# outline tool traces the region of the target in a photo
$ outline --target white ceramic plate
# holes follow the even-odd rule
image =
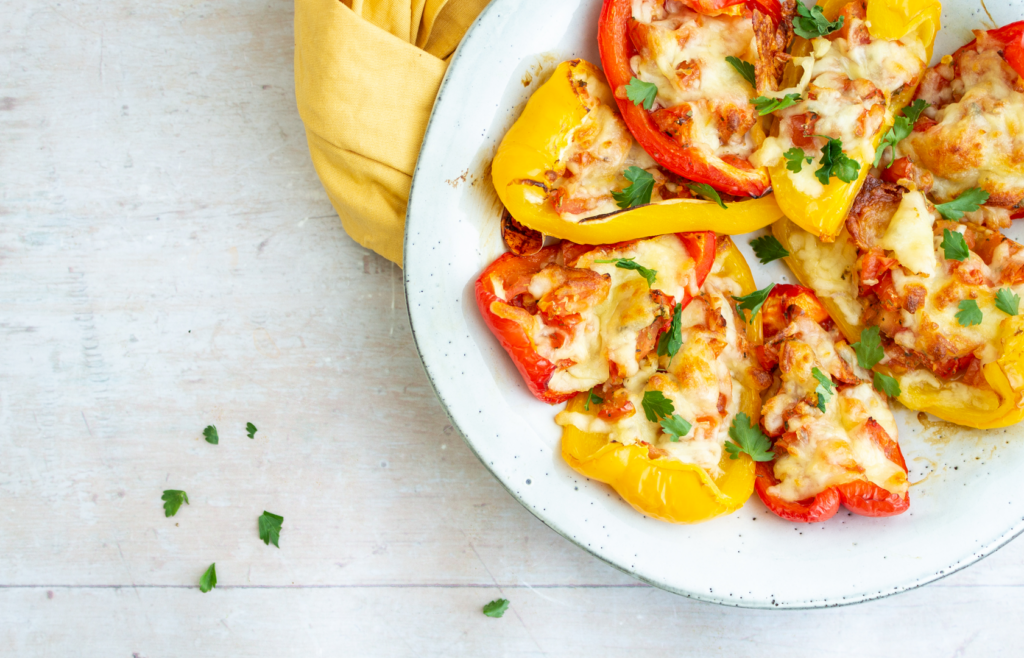
[[[437,99],[414,177],[406,227],[405,268],[407,302],[417,345],[429,378],[452,421],[481,460],[525,507],[561,534],[598,557],[644,581],[701,600],[750,607],[815,607],[848,604],[897,593],[947,575],[998,549],[1024,529],[1024,428],[979,432],[934,422],[899,407],[900,442],[911,473],[911,510],[897,518],[873,519],[841,512],[823,525],[786,523],[766,510],[755,494],[738,513],[695,526],[677,526],[646,518],[621,501],[608,487],[575,474],[561,459],[554,409],[532,398],[507,356],[479,318],[472,287],[482,269],[504,251],[499,228],[500,205],[491,183],[489,163],[496,147],[529,96],[559,62],[578,56],[599,64],[595,36],[601,0],[494,0],[468,33],[454,57]],[[951,52],[971,39],[970,28],[991,28],[979,0],[946,1],[935,57]],[[737,239],[760,285],[794,279],[782,263],[759,266],[748,245],[750,236]],[[988,2],[998,26],[1024,18],[1023,0]]]

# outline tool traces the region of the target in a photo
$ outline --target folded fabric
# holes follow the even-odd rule
[[[313,164],[347,233],[360,244],[401,265],[406,204],[414,168],[433,103],[451,55],[467,29],[489,0],[295,0],[295,75],[297,106],[305,127]]]

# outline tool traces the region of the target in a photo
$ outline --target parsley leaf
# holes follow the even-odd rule
[[[966,261],[969,257],[969,251],[968,246],[962,234],[944,227],[943,232],[943,238],[941,245],[944,251],[944,256],[947,260]]]
[[[501,598],[492,601],[484,606],[482,610],[484,615],[494,618],[501,618],[507,610],[509,606],[509,602],[507,599]]]
[[[884,350],[881,345],[880,336],[880,331],[878,326],[870,326],[864,328],[861,332],[860,339],[858,342],[851,345],[856,354],[859,365],[863,368],[870,369],[880,361],[884,356]]]
[[[752,321],[759,311],[761,307],[776,284],[772,283],[766,287],[744,296],[732,298],[738,303],[737,308],[741,310],[751,310],[748,322]]]
[[[246,427],[247,434],[248,438],[253,439],[256,432],[258,431],[255,425],[250,422],[247,422]]]
[[[756,88],[755,66],[750,63],[733,56],[726,56],[726,61],[735,68],[738,73],[752,86]]]
[[[589,411],[591,403],[598,404],[602,404],[604,400],[600,397],[596,395],[592,388],[588,393],[584,405],[584,410]]]
[[[681,328],[681,322],[682,304],[677,304],[674,310],[670,327],[659,339],[657,347],[657,354],[661,356],[675,357],[682,345]]]
[[[963,216],[965,212],[972,212],[978,210],[980,206],[986,202],[990,196],[989,193],[979,188],[971,188],[961,193],[955,200],[942,204],[936,205],[935,208],[943,218],[954,220],[960,220]]]
[[[200,579],[200,591],[203,593],[207,593],[215,587],[217,583],[217,578],[215,568],[215,563],[212,563]]]
[[[1016,294],[1009,288],[1002,288],[996,293],[995,304],[998,309],[1011,316],[1015,316],[1019,313],[1020,296]]]
[[[983,314],[976,301],[972,299],[960,301],[958,307],[959,311],[954,315],[961,326],[966,327],[980,324],[983,319]]]
[[[802,148],[793,147],[782,155],[787,161],[786,168],[795,173],[801,173],[804,162],[809,164],[813,162],[813,158],[806,155]]]
[[[620,258],[616,259],[601,259],[593,261],[596,263],[603,263],[614,264],[617,268],[636,271],[647,280],[649,287],[653,287],[654,283],[656,279],[657,271],[652,269],[647,268],[635,262],[634,258]]]
[[[762,96],[757,97],[751,100],[751,104],[753,104],[758,112],[759,116],[764,116],[773,112],[790,107],[801,101],[803,97],[798,93],[786,94],[783,98],[773,98]]]
[[[664,419],[659,423],[666,434],[668,434],[671,442],[678,442],[681,438],[689,433],[692,427],[691,423],[682,418],[679,414],[673,414],[672,416]]]
[[[894,159],[896,145],[911,134],[914,125],[924,110],[929,106],[929,102],[919,99],[909,106],[905,107],[901,116],[896,117],[894,124],[884,135],[876,150],[873,166],[878,167],[887,148],[892,147],[894,151]]]
[[[725,446],[730,455],[730,459],[738,459],[740,453],[747,453],[754,461],[761,462],[771,461],[774,457],[772,450],[772,445],[768,438],[763,434],[758,426],[752,422],[747,414],[741,412],[736,415],[729,430],[729,437],[733,440],[725,442]]]
[[[898,398],[901,392],[898,381],[894,378],[879,372],[874,372],[873,384],[875,389],[886,394],[888,396],[894,398]]]
[[[840,16],[836,21],[830,22],[823,14],[821,7],[815,6],[809,9],[800,2],[796,2],[797,15],[793,19],[794,32],[799,36],[809,40],[829,34],[842,28],[844,24],[844,17]]]
[[[171,517],[176,515],[182,503],[189,504],[188,498],[186,492],[181,490],[165,490],[160,498],[164,501],[165,517]]]
[[[206,427],[203,431],[204,436],[206,441],[211,444],[216,445],[219,443],[219,436],[216,428],[212,425]]]
[[[675,412],[673,401],[665,397],[661,391],[645,391],[642,401],[642,406],[647,419],[652,422],[658,422],[659,417],[670,418]]]
[[[279,540],[280,534],[283,524],[283,517],[264,510],[263,514],[258,519],[258,525],[259,537],[267,545],[272,543],[279,548]]]
[[[652,174],[636,166],[629,166],[624,173],[625,178],[632,183],[621,191],[613,191],[612,195],[618,207],[624,209],[650,203],[654,184],[654,178]]]
[[[817,397],[817,405],[820,411],[825,412],[825,407],[826,403],[832,396],[835,390],[834,385],[830,376],[825,374],[818,367],[812,367],[812,374],[819,383],[815,390]]]
[[[750,241],[751,246],[762,264],[766,264],[775,260],[788,257],[790,254],[773,235],[766,235]]]
[[[643,105],[644,109],[650,111],[657,96],[658,92],[658,88],[656,84],[642,81],[634,76],[625,87],[627,98],[636,105]]]
[[[842,182],[850,183],[856,180],[861,167],[860,163],[846,155],[842,150],[842,143],[839,139],[825,137],[829,140],[822,151],[821,166],[814,174],[823,185],[827,185],[831,177],[838,177]]]
[[[690,190],[696,194],[703,197],[708,200],[715,202],[724,209],[727,209],[727,207],[716,190],[708,184],[700,183],[692,183],[686,185]]]

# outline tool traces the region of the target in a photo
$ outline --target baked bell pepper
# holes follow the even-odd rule
[[[1024,420],[1024,316],[1006,316],[1000,327],[999,340],[1001,346],[999,359],[981,367],[986,386],[969,386],[970,398],[966,400],[956,393],[957,387],[968,387],[963,383],[943,381],[937,386],[931,381],[913,375],[913,371],[901,374],[881,365],[876,365],[874,369],[884,374],[895,377],[901,390],[898,401],[909,409],[926,412],[946,421],[978,429],[991,429],[1009,426]],[[794,256],[793,235],[802,229],[784,218],[772,226],[773,234],[791,255],[784,259],[789,268],[803,285],[814,288],[815,284],[799,261]],[[858,341],[865,326],[859,320],[855,323],[849,321],[833,297],[824,294],[821,300],[839,329],[850,343]]]
[[[560,63],[550,78],[534,92],[521,115],[505,135],[492,161],[492,180],[498,195],[505,207],[517,221],[546,235],[583,244],[605,244],[676,232],[711,230],[724,234],[743,234],[768,225],[783,215],[772,196],[729,204],[726,209],[712,201],[694,198],[669,199],[577,221],[563,218],[555,208],[551,195],[551,173],[559,168],[560,161],[575,132],[582,126],[590,111],[579,82],[588,78],[605,79],[600,70],[589,62],[578,59]]]
[[[637,445],[626,445],[610,441],[607,434],[585,432],[570,425],[564,427],[561,442],[562,456],[573,469],[587,477],[609,485],[626,501],[640,512],[657,519],[675,523],[695,523],[733,512],[741,507],[754,491],[754,461],[745,452],[733,460],[724,449],[719,465],[722,473],[714,478],[702,467],[666,458],[651,458],[647,448]],[[729,278],[738,283],[744,296],[757,289],[746,261],[732,242],[728,241],[718,254],[716,274]],[[739,408],[756,424],[760,416],[760,396],[755,388],[745,386],[741,393]],[[746,328],[748,341],[757,345],[761,338],[761,321],[758,315]],[[590,392],[578,396],[567,405],[567,412],[583,412]]]
[[[1006,61],[1019,75],[1024,76],[1024,21],[1019,21],[996,29],[988,31],[988,36],[1004,45],[1003,56]],[[977,43],[976,38],[958,50],[958,52],[970,49]]]
[[[834,240],[841,230],[844,220],[869,173],[872,163],[848,154],[860,163],[859,176],[852,182],[848,183],[836,178],[831,179],[820,196],[811,196],[799,190],[794,181],[794,173],[788,170],[786,161],[782,160],[768,169],[778,204],[786,216],[808,231],[827,241]],[[928,59],[931,58],[935,35],[940,27],[941,4],[936,0],[866,0],[866,10],[870,36],[876,39],[897,40],[915,33],[925,45]],[[916,84],[907,86],[892,97],[886,109],[885,117],[872,142],[874,152],[900,112],[910,103],[916,90]],[[827,19],[835,20],[850,0],[823,0],[818,3]],[[812,43],[807,39],[796,37],[791,53],[793,58],[806,57],[812,52]],[[783,87],[795,87],[801,75],[799,68],[791,62],[784,76]]]
[[[633,72],[630,60],[637,53],[629,35],[633,17],[633,0],[604,0],[598,27],[598,43],[603,68],[624,120],[636,140],[651,157],[665,168],[693,181],[710,185],[716,189],[737,196],[760,197],[769,191],[771,183],[765,169],[752,167],[749,162],[737,163],[722,161],[710,162],[699,148],[681,143],[664,132],[657,124],[651,112],[640,105],[635,104],[618,91],[630,84]],[[777,23],[783,18],[783,9],[779,0],[689,0],[683,3],[703,15],[716,15],[731,7],[743,5],[768,15]]]
[[[762,502],[775,514],[789,521],[810,523],[824,521],[836,514],[841,504],[855,514],[876,517],[897,515],[909,509],[909,496],[893,493],[867,480],[857,480],[827,487],[813,497],[799,501],[787,501],[771,490],[779,483],[774,474],[775,460],[757,463],[755,488]],[[785,329],[790,324],[795,308],[828,330],[833,324],[827,309],[810,288],[787,284],[779,284],[774,287],[762,308],[764,337],[766,341]],[[887,459],[907,473],[907,466],[899,446],[874,419],[869,419],[865,426],[873,440],[882,450]]]
[[[540,309],[535,299],[530,298],[524,282],[547,266],[560,264],[569,259],[575,262],[582,254],[592,250],[609,248],[590,245],[579,245],[568,241],[546,247],[532,255],[518,256],[511,253],[503,254],[484,270],[475,284],[475,297],[480,312],[486,324],[508,354],[533,395],[544,402],[555,404],[574,398],[577,391],[552,391],[548,383],[562,365],[550,361],[540,353],[522,316],[526,305],[535,313],[548,318],[553,325],[564,324],[555,309]],[[713,232],[691,232],[676,234],[694,262],[694,278],[697,287],[701,286],[711,270],[715,257],[716,238]],[[662,298],[669,309],[678,303],[685,307],[692,298],[687,290],[678,301],[662,294]],[[613,247],[629,245],[625,243]]]

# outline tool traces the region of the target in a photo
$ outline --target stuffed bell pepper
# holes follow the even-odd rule
[[[939,28],[940,3],[936,0],[823,0],[817,7],[802,10],[793,23],[798,36],[792,50],[792,60],[784,81],[786,87],[773,94],[776,122],[771,135],[752,157],[752,162],[769,169],[776,198],[785,215],[800,226],[827,241],[835,238],[875,159],[876,152],[899,112],[909,103],[931,57],[934,36]]]
[[[484,320],[516,365],[531,392],[538,398],[554,405],[613,378],[634,377],[676,315],[682,312],[707,278],[715,259],[715,236],[714,232],[668,234],[654,238],[603,246],[581,245],[565,241],[544,248],[532,255],[520,257],[507,252],[485,269],[476,283],[476,301]]]
[[[1013,424],[1024,418],[1024,316],[1020,315],[1020,295],[1024,293],[1024,247],[995,230],[977,224],[946,219],[952,205],[933,205],[922,192],[870,177],[853,205],[843,231],[834,243],[825,243],[785,219],[773,226],[774,235],[790,255],[785,259],[800,281],[815,290],[848,340],[862,344],[868,357],[860,363],[886,378],[890,393],[909,409],[928,412],[947,421],[976,428],[996,428]]]
[[[850,346],[835,327],[826,310],[808,287],[776,284],[763,307],[764,345],[759,354],[765,369],[777,368],[777,381],[762,409],[762,427],[773,440],[774,459],[757,463],[756,491],[769,510],[786,520],[801,522],[821,522],[835,515],[841,503],[856,514],[868,516],[891,516],[904,512],[909,507],[907,466],[897,443],[897,427],[885,394],[873,383],[871,373],[859,364],[863,345]]]
[[[771,196],[736,203],[732,197],[704,188],[657,164],[631,136],[600,70],[591,63],[579,59],[561,63],[550,77],[530,98],[521,116],[503,138],[492,161],[492,180],[499,197],[514,220],[543,234],[584,244],[604,244],[675,232],[711,230],[727,234],[742,234],[767,225],[783,215]]]
[[[755,349],[760,342],[760,317],[747,323],[737,311],[735,298],[756,293],[749,267],[729,238],[720,239],[714,266],[699,292],[685,309],[675,311],[655,350],[646,351],[632,372],[621,372],[575,398],[555,419],[563,427],[562,454],[567,463],[583,475],[608,484],[633,507],[651,517],[675,523],[695,523],[735,511],[750,497],[755,483],[750,435],[759,435],[760,392],[770,384],[770,376],[758,366]]]
[[[937,204],[973,201],[977,208],[963,216],[967,220],[995,227],[1009,227],[1011,219],[1024,213],[1024,72],[1024,25],[1024,20],[992,31],[975,30],[976,39],[925,73],[915,100],[915,122],[908,121],[904,132],[893,137],[905,138],[897,143],[895,161],[885,168],[883,177],[892,182],[902,182],[924,192]]]
[[[603,68],[626,125],[645,151],[664,168],[683,177],[738,197],[761,197],[771,188],[767,170],[752,165],[749,158],[766,136],[758,101],[777,88],[786,59],[785,51],[791,41],[794,0],[605,0],[599,23],[598,41]]]

